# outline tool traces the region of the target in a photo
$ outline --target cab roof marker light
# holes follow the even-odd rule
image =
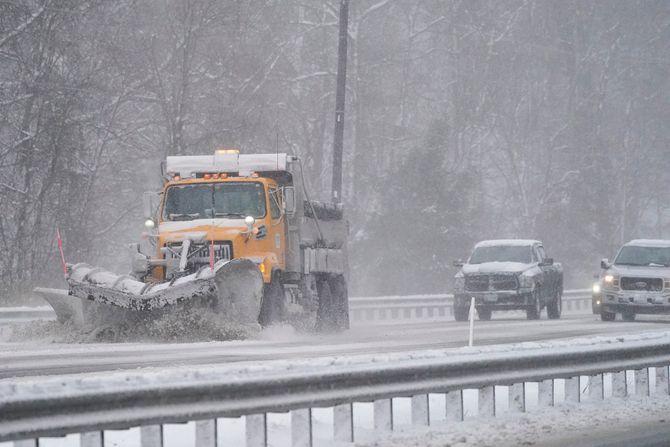
[[[215,154],[217,155],[234,154],[238,154],[240,153],[239,149],[226,148],[223,148],[215,150]]]

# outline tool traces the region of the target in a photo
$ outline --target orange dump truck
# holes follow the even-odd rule
[[[327,330],[340,330],[348,327],[347,263],[346,244],[347,226],[341,205],[309,200],[302,177],[302,167],[298,158],[287,154],[241,154],[235,150],[219,150],[212,155],[167,157],[163,187],[159,194],[145,194],[145,209],[149,246],[142,254],[139,244],[133,244],[131,274],[119,275],[83,264],[68,265],[69,296],[45,296],[55,309],[61,321],[72,318],[85,322],[115,314],[117,318],[148,317],[194,306],[216,313],[223,319],[245,323],[258,321],[263,326],[285,321]]]

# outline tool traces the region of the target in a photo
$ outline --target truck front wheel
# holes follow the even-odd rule
[[[259,319],[259,323],[263,328],[282,321],[284,312],[284,291],[279,272],[273,273],[272,278],[270,283],[264,285],[263,292],[263,297]]]
[[[609,312],[601,308],[600,314],[602,322],[603,321],[614,321],[616,316],[616,313],[612,312]]]
[[[469,307],[465,306],[459,306],[455,304],[454,304],[453,308],[453,312],[454,318],[457,321],[468,321]]]
[[[547,306],[547,315],[549,319],[560,319],[562,311],[562,295],[560,291],[556,291],[556,296]]]
[[[530,306],[526,309],[527,319],[530,320],[536,320],[540,319],[541,313],[541,305],[539,289],[537,287],[532,294]]]
[[[492,315],[492,310],[489,308],[481,308],[477,309],[477,311],[478,316],[479,320],[486,321],[490,320]]]

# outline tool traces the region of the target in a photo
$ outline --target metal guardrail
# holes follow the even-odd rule
[[[390,296],[350,298],[350,316],[353,321],[366,321],[435,318],[447,318],[453,316],[453,294],[427,294],[425,295]],[[563,312],[570,313],[591,313],[591,289],[576,289],[563,291]]]
[[[430,425],[428,393],[446,393],[446,421],[463,421],[463,389],[478,389],[479,415],[495,416],[495,386],[508,386],[509,412],[526,411],[525,382],[538,382],[538,407],[554,405],[554,380],[565,380],[565,401],[579,402],[582,397],[583,381],[588,380],[589,400],[605,400],[604,373],[612,375],[612,396],[625,397],[632,391],[627,388],[627,373],[635,376],[635,395],[669,394],[670,335],[660,336],[613,338],[587,344],[545,343],[533,348],[518,347],[515,351],[492,348],[479,353],[441,353],[387,357],[386,362],[361,360],[323,362],[318,360],[274,367],[269,366],[235,374],[220,368],[190,375],[167,371],[139,377],[136,381],[118,379],[107,383],[99,376],[86,379],[64,376],[42,385],[37,382],[26,384],[0,384],[0,442],[81,433],[82,446],[104,446],[103,430],[141,426],[142,447],[162,446],[162,424],[197,420],[195,445],[199,447],[217,446],[216,418],[246,416],[247,447],[267,447],[267,413],[291,411],[292,443],[295,447],[312,447],[312,408],[333,407],[334,439],[353,443],[353,402],[374,402],[374,424],[376,432],[393,430],[393,397],[411,397],[412,424]],[[655,390],[650,390],[650,372],[655,373]]]
[[[350,297],[350,316],[353,321],[392,320],[422,318],[445,318],[453,316],[453,294],[436,294],[430,295],[384,296],[378,297]],[[16,308],[0,308],[0,323],[4,323],[35,320],[55,320],[56,316],[52,309],[47,306],[33,308],[24,307]],[[591,313],[591,293],[590,289],[564,290],[563,301],[563,312]]]

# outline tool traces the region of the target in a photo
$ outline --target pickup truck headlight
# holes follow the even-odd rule
[[[618,286],[619,284],[619,277],[615,275],[609,273],[604,276],[603,280],[605,287],[609,287]]]
[[[533,288],[534,284],[534,281],[532,277],[522,274],[518,276],[519,282],[519,286],[522,288]]]

